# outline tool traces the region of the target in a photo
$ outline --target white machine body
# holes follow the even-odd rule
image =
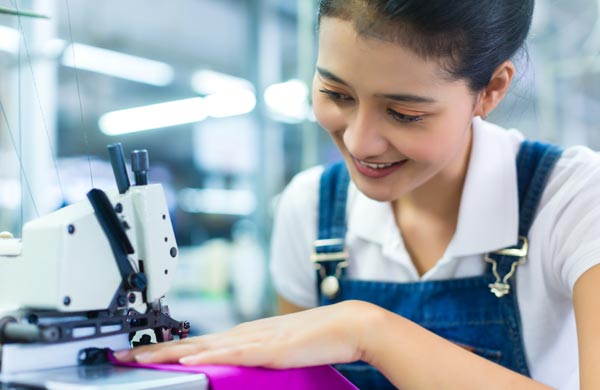
[[[35,309],[68,312],[102,310],[108,308],[121,281],[121,276],[110,245],[95,215],[91,205],[87,199],[24,224],[22,239],[12,238],[0,238],[0,313],[23,309]],[[134,303],[127,302],[130,307],[143,310],[142,304],[158,302],[169,289],[176,267],[178,250],[163,190],[160,183],[130,187],[124,194],[112,193],[107,194],[123,225],[134,250],[129,259],[135,269],[144,272],[147,278],[146,302],[141,301],[141,293],[135,293],[137,298]]]

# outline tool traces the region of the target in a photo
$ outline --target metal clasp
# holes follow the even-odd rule
[[[510,286],[507,281],[515,274],[516,267],[525,263],[528,252],[528,239],[523,236],[519,236],[519,241],[520,247],[516,248],[507,248],[494,252],[486,254],[484,258],[485,261],[492,264],[492,273],[496,279],[494,283],[489,284],[490,290],[496,297],[500,298],[506,295],[510,292]],[[502,278],[500,276],[498,272],[498,264],[496,260],[490,257],[490,254],[494,254],[502,256],[509,256],[519,258],[511,264],[509,272]]]
[[[342,251],[321,253],[313,252],[310,258],[319,273],[321,279],[320,288],[321,293],[331,300],[339,293],[340,288],[339,283],[339,279],[341,276],[342,270],[348,266],[348,252],[345,250]],[[325,239],[321,240],[317,240],[314,244],[315,248],[326,246],[343,245],[345,241],[342,239]],[[334,275],[327,275],[326,270],[321,263],[331,261],[336,262],[336,269]]]

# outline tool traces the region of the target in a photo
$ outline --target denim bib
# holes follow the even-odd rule
[[[519,197],[519,240],[514,246],[485,255],[485,261],[489,264],[482,276],[433,281],[401,283],[355,280],[348,279],[345,274],[348,258],[344,243],[346,228],[345,214],[349,177],[345,164],[341,162],[328,166],[321,176],[320,187],[318,238],[312,258],[317,270],[317,287],[320,305],[324,305],[352,299],[370,302],[398,314],[447,339],[485,358],[524,375],[529,376],[522,336],[514,273],[526,260],[528,243],[527,236],[548,177],[563,150],[556,146],[537,142],[525,141],[521,146],[517,159],[517,170]],[[361,389],[368,390],[396,388],[374,368],[363,362],[335,365],[339,371]],[[389,348],[402,348],[402,345],[390,345]]]

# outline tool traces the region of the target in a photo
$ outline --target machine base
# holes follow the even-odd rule
[[[180,390],[209,390],[208,378],[204,374],[173,372],[136,368],[120,367],[108,364],[85,366],[74,366],[31,372],[24,372],[12,374],[3,374],[0,380],[0,390],[30,390],[34,389],[59,390],[115,390],[119,389],[138,390],[152,389],[159,390],[175,389]]]

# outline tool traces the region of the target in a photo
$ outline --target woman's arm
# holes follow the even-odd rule
[[[379,369],[394,385],[404,388],[414,388],[507,389],[545,389],[549,387],[494,363],[464,349],[440,337],[418,325],[402,317],[380,309],[371,329],[364,342],[362,359]]]
[[[600,303],[600,265],[596,265],[584,273],[577,281],[574,286],[573,297],[577,326],[580,370],[580,389],[596,389],[600,388]]]
[[[375,366],[398,387],[418,388],[507,389],[543,388],[547,387],[478,356],[428,331],[412,322],[369,303],[358,301],[346,301],[341,303],[282,316],[268,318],[239,325],[224,333],[191,338],[184,340],[141,347],[117,356],[123,360],[137,360],[141,362],[180,362],[184,364],[227,364],[284,368],[348,362],[363,360]]]

